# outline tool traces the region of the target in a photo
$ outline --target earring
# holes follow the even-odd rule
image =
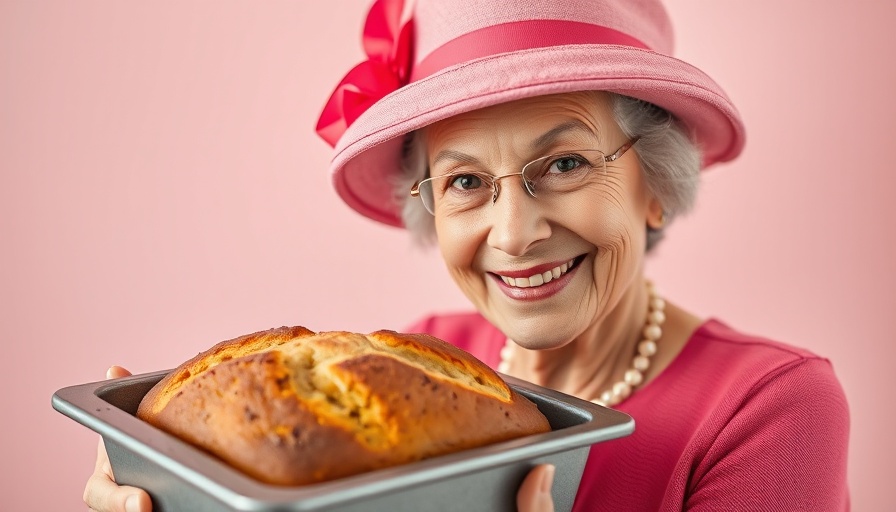
[[[663,227],[665,225],[667,218],[666,220],[666,215],[664,210],[660,212],[660,217],[658,220],[658,224],[655,228],[655,229],[659,229]]]

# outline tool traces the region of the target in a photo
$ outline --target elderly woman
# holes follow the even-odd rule
[[[370,59],[351,70],[330,98],[318,123],[318,134],[337,147],[332,169],[338,193],[353,209],[375,220],[407,228],[419,240],[436,242],[454,280],[476,308],[473,314],[429,317],[408,329],[444,338],[508,374],[627,412],[637,421],[634,435],[593,448],[575,501],[575,510],[847,510],[846,471],[848,416],[845,398],[828,361],[801,349],[735,331],[718,320],[699,318],[669,300],[644,278],[644,256],[661,240],[664,228],[694,203],[701,169],[738,156],[745,137],[739,114],[718,85],[696,68],[671,57],[671,28],[663,7],[654,0],[523,1],[419,0],[411,12],[398,1],[375,2],[365,26],[365,48]],[[149,508],[148,496],[138,490],[114,486],[102,449],[84,498],[93,509]],[[550,510],[553,467],[541,466],[529,475],[517,496],[520,510]]]

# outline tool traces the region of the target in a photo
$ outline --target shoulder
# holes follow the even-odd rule
[[[694,333],[686,349],[682,354],[684,371],[699,371],[709,379],[702,384],[707,385],[730,398],[737,397],[741,408],[749,404],[768,405],[767,409],[781,411],[789,406],[804,411],[811,408],[813,403],[822,404],[830,412],[835,412],[841,405],[845,414],[845,396],[829,360],[810,351],[793,345],[738,331],[717,320],[710,320]]]
[[[848,414],[845,395],[829,360],[810,351],[793,345],[738,331],[717,320],[710,320],[698,329],[680,355],[678,363],[672,371],[679,379],[688,375],[701,375],[699,390],[693,390],[695,395],[704,398],[705,404],[717,412],[728,409],[731,414],[741,413],[746,409],[751,409],[751,420],[758,421],[775,414],[818,413],[817,408],[824,408],[830,421],[844,425]]]
[[[839,386],[831,364],[829,360],[810,351],[793,345],[736,330],[715,319],[708,321],[695,331],[685,348],[679,356],[683,365],[689,367],[700,366],[700,371],[708,376],[717,388],[730,389],[730,387],[741,388],[745,392],[769,385],[780,385],[779,379],[798,374],[804,378],[810,374]],[[801,384],[799,388],[805,388],[807,384]]]
[[[728,423],[732,415],[742,412],[748,404],[768,405],[762,414],[752,416],[757,420],[763,415],[784,411],[785,407],[805,411],[815,404],[822,404],[842,416],[847,416],[845,396],[829,360],[803,348],[736,330],[717,320],[709,320],[697,329],[673,362],[654,380],[633,396],[632,404],[655,410],[657,404],[665,404],[671,409],[689,411],[690,417],[715,418],[721,422],[720,427]]]
[[[786,507],[807,506],[811,509],[840,509],[849,500],[846,485],[846,462],[849,427],[849,412],[845,396],[830,361],[807,350],[765,338],[739,332],[718,321],[708,322],[695,333],[684,356],[692,358],[687,366],[706,375],[702,392],[712,409],[704,411],[701,433],[707,441],[693,476],[690,503],[714,503],[711,497],[726,489],[728,496],[740,496],[741,504],[748,508],[764,500],[786,503]],[[747,491],[754,486],[765,488],[765,492]],[[742,468],[732,474],[732,468]]]
[[[718,344],[722,350],[736,350],[744,354],[750,354],[775,360],[818,359],[817,355],[805,349],[789,344],[737,330],[716,319],[710,319],[698,328],[691,337],[691,343],[709,343]]]
[[[741,332],[713,319],[698,328],[672,363],[619,407],[635,419],[636,429],[631,436],[607,444],[590,456],[579,501],[586,504],[613,501],[606,509],[685,510],[690,512],[724,510],[841,510],[849,504],[846,483],[846,452],[848,440],[848,414],[845,398],[829,361],[807,350],[769,339]],[[633,495],[642,501],[632,508]]]

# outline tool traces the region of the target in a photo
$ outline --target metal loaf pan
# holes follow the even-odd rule
[[[552,492],[557,511],[571,510],[589,451],[593,444],[628,435],[634,430],[634,420],[625,414],[507,376],[501,375],[511,387],[534,402],[551,423],[552,431],[323,483],[298,487],[283,487],[264,484],[232,468],[215,457],[133,416],[143,396],[169,372],[164,371],[72,386],[58,390],[51,400],[56,410],[98,433],[103,437],[117,482],[146,489],[152,497],[154,511],[320,511],[335,512],[404,511],[511,512],[516,510],[515,495],[520,483],[533,466],[543,463],[555,464],[557,468]]]

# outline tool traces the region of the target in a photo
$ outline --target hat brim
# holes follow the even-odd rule
[[[605,45],[571,45],[527,50],[491,56],[457,65],[409,84],[384,97],[368,109],[348,128],[339,141],[331,168],[336,191],[348,205],[366,217],[393,226],[402,226],[399,203],[395,200],[394,182],[399,173],[403,135],[449,117],[486,107],[519,99],[556,93],[592,90],[613,92],[645,100],[666,109],[684,123],[702,153],[703,168],[732,159],[740,153],[745,142],[745,132],[737,110],[719,86],[700,70],[680,60],[657,53],[625,46]]]

